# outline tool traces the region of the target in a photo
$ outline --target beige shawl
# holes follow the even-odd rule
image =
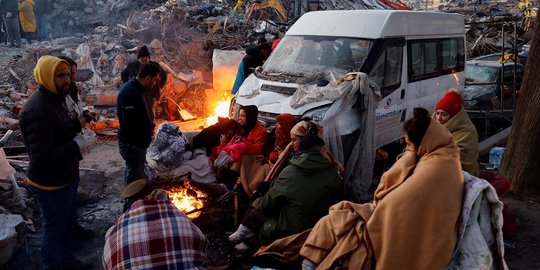
[[[348,202],[342,202],[331,207],[329,215],[320,220],[313,229],[299,254],[318,265],[317,269],[332,269],[339,264],[339,269],[371,269],[374,264],[376,269],[446,269],[455,246],[457,235],[456,226],[461,208],[463,192],[463,178],[459,162],[458,149],[450,133],[436,121],[431,122],[417,153],[408,152],[392,166],[390,170],[383,175],[381,182],[375,193],[374,202],[360,205]]]

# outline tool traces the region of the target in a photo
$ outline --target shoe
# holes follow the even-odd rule
[[[73,238],[79,240],[89,239],[93,237],[95,235],[93,231],[89,229],[85,228],[78,223],[77,222],[73,229]]]
[[[90,270],[94,268],[94,266],[92,263],[86,262],[81,261],[77,259],[73,259],[72,261],[68,263],[63,265],[63,269],[83,270]]]
[[[13,48],[15,45],[12,43],[10,43],[6,46],[9,48]]]
[[[239,242],[247,238],[253,237],[255,235],[253,231],[250,229],[241,224],[235,232],[229,236],[229,240],[232,242]]]
[[[245,253],[249,251],[252,248],[248,246],[243,242],[234,246],[235,250],[237,250],[238,252]]]

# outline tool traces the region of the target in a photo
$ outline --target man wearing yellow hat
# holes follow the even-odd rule
[[[22,135],[30,158],[30,162],[27,174],[27,181],[42,210],[43,218],[43,236],[41,250],[43,269],[91,269],[93,265],[80,262],[74,257],[70,246],[72,231],[77,219],[76,196],[76,189],[79,179],[79,162],[82,158],[81,151],[88,147],[91,143],[87,137],[77,133],[77,129],[71,120],[64,105],[70,83],[70,68],[67,62],[56,57],[46,55],[39,59],[34,70],[34,77],[40,87],[27,101],[19,116]]]

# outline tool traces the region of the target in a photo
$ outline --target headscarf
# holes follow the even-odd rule
[[[299,122],[292,128],[290,133],[300,137],[309,136],[307,135],[317,136],[322,138],[323,132],[323,128],[315,122],[310,120],[303,120]]]
[[[301,137],[308,136],[314,136],[318,137],[322,139],[323,137],[323,127],[311,120],[302,120],[295,125],[291,130],[291,134]],[[335,159],[330,151],[327,147],[323,145],[320,151],[323,156],[334,166],[342,177],[344,172],[344,166]]]
[[[65,61],[53,56],[45,55],[40,58],[37,63],[34,69],[34,76],[37,83],[45,88],[49,91],[55,94],[58,94],[58,90],[56,88],[54,76],[56,71],[65,70],[70,70],[69,64]]]
[[[275,146],[281,148],[279,149],[284,149],[291,140],[290,135],[291,130],[296,123],[297,121],[296,119],[293,115],[286,113],[277,116],[276,119],[277,123],[279,123],[280,127],[279,131],[276,127],[275,138]]]
[[[242,106],[239,110],[244,110],[246,117],[246,124],[242,126],[243,130],[243,134],[241,135],[247,136],[249,133],[257,123],[258,109],[255,105],[249,105],[247,106]]]

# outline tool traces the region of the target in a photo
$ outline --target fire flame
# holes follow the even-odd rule
[[[203,201],[207,196],[204,192],[190,185],[189,182],[185,182],[185,187],[181,187],[173,188],[169,191],[169,195],[172,202],[179,210],[185,213],[198,209],[202,208],[204,205]],[[188,218],[195,219],[199,217],[202,211],[198,211],[188,215]]]
[[[230,101],[221,101],[219,102],[218,102],[214,110],[214,115],[211,116],[206,119],[206,127],[210,126],[217,123],[218,121],[218,116],[221,117],[228,117],[229,111]]]

